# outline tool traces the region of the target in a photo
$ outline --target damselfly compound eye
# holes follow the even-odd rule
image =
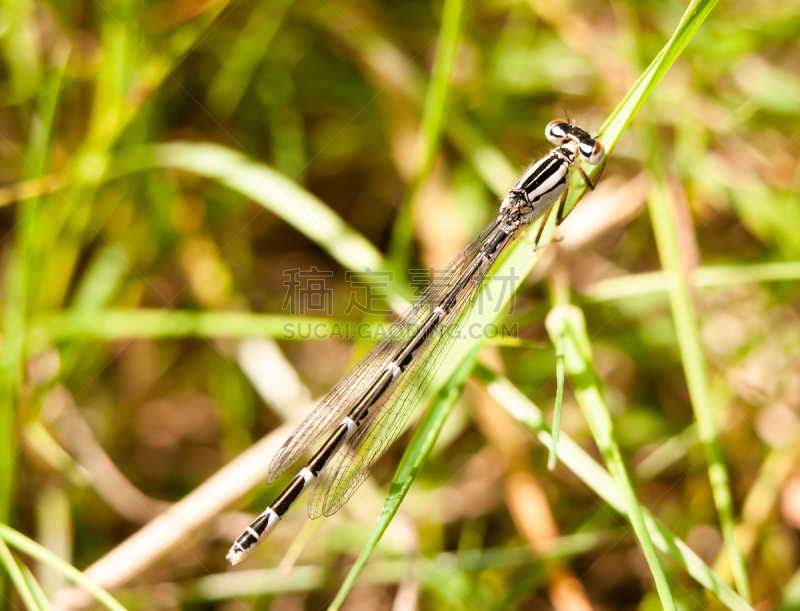
[[[546,128],[545,133],[548,140],[555,145],[564,145],[569,139],[569,134],[570,124],[560,118],[549,123]]]
[[[579,146],[579,151],[583,160],[590,165],[597,165],[602,162],[605,155],[605,151],[603,146],[598,140],[583,140]]]

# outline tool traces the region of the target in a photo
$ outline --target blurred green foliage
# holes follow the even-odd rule
[[[273,338],[310,395],[321,396],[368,349],[371,340],[284,340],[288,269],[330,270],[330,310],[306,312],[309,323],[377,322],[380,318],[347,309],[353,292],[346,270],[389,269],[395,274],[385,299],[395,307],[414,296],[414,270],[443,267],[496,212],[497,201],[522,169],[548,149],[542,128],[564,112],[595,133],[672,35],[687,6],[674,0],[618,1],[369,2],[121,0],[108,2],[8,0],[0,10],[0,207],[3,283],[0,364],[0,521],[14,527],[0,551],[6,608],[41,608],[68,584],[57,559],[84,570],[283,421],[242,348],[248,338]],[[798,293],[800,273],[800,83],[797,39],[800,3],[776,1],[723,3],[714,9],[619,141],[597,192],[586,197],[518,293],[507,322],[518,324],[521,342],[490,342],[482,358],[549,414],[555,394],[555,356],[543,324],[552,295],[570,286],[585,316],[600,403],[607,406],[638,500],[715,570],[719,580],[734,583],[721,532],[743,550],[746,572],[735,585],[759,609],[800,609],[798,568],[800,391]],[[577,580],[566,591],[600,609],[654,609],[660,602],[633,532],[585,484],[591,476],[570,464],[546,471],[548,451],[497,406],[483,388],[468,381],[459,404],[437,403],[449,416],[388,532],[376,548],[343,608],[539,609],[580,604],[556,588],[571,575]],[[225,567],[224,552],[245,520],[233,513],[175,546],[174,553],[113,593],[129,609],[326,608],[366,543],[386,495],[367,485],[343,512],[310,528],[302,509],[295,510],[242,573]],[[667,555],[659,556],[673,595],[683,610],[739,604],[696,576],[704,569],[692,559],[688,573]],[[529,510],[528,520],[556,523],[548,544],[534,542],[514,509],[520,473],[534,478],[547,503]],[[700,402],[731,491],[729,522],[708,477],[708,430],[694,423]],[[591,432],[568,385],[561,424],[567,439],[595,453]],[[653,216],[671,210],[675,241],[668,251],[643,207],[649,199]],[[376,469],[376,483],[387,491],[408,435]],[[246,507],[259,512],[275,492],[258,487]],[[679,288],[661,269],[686,277]],[[703,390],[686,385],[694,371]]]

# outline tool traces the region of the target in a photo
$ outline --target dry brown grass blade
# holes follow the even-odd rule
[[[63,386],[53,390],[47,406],[56,410],[51,427],[55,429],[60,442],[76,461],[90,476],[91,486],[100,497],[120,515],[135,523],[146,523],[168,509],[171,503],[148,497],[134,485],[115,464],[95,436],[91,428],[75,405],[72,395]]]
[[[129,583],[137,576],[177,549],[184,548],[184,541],[191,541],[213,518],[248,491],[265,480],[269,469],[270,460],[291,431],[291,426],[285,425],[275,430],[221,469],[196,489],[90,566],[85,572],[87,577],[107,590],[115,590]],[[83,609],[95,600],[83,590],[71,589],[58,593],[53,600],[53,609],[62,611]]]

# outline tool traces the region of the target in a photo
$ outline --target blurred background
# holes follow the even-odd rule
[[[48,2],[13,0],[0,10],[0,254],[3,272],[0,402],[0,519],[82,571],[106,587],[129,609],[325,609],[369,537],[410,433],[404,433],[353,500],[332,518],[310,522],[300,502],[257,553],[234,571],[224,559],[232,541],[281,488],[264,486],[268,462],[290,429],[372,345],[329,336],[331,322],[381,323],[384,311],[413,296],[496,215],[498,202],[526,166],[549,150],[543,126],[566,115],[594,134],[673,33],[687,5],[673,0],[562,0],[418,1],[300,0]],[[800,324],[797,280],[800,276],[800,48],[800,2],[720,2],[650,97],[613,152],[598,190],[588,194],[520,286],[512,311],[503,317],[516,336],[487,342],[481,359],[542,409],[549,423],[556,391],[555,354],[544,327],[553,286],[568,287],[586,317],[598,376],[640,499],[727,582],[732,582],[685,374],[688,361],[678,339],[648,205],[660,186],[668,194],[707,368],[700,373],[718,423],[753,604],[759,611],[800,609]],[[656,609],[660,603],[631,527],[565,466],[547,471],[547,450],[473,379],[467,387],[394,521],[344,605],[348,609]],[[56,569],[14,550],[57,609],[93,607]],[[723,607],[670,559],[663,560],[673,592],[683,610]],[[567,385],[561,430],[600,461],[586,421]],[[320,337],[285,332],[305,320],[324,323]],[[5,608],[25,608],[7,578],[2,589]],[[172,511],[178,516],[166,527],[153,520]],[[662,168],[663,186],[652,181],[652,163]],[[365,267],[389,276],[350,276]]]

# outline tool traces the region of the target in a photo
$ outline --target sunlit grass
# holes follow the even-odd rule
[[[797,145],[791,140],[800,114],[800,82],[791,70],[798,20],[796,6],[714,6],[716,2],[552,5],[538,0],[482,5],[452,0],[428,4],[294,3],[282,0],[203,4],[122,2],[65,6],[19,0],[0,15],[3,237],[2,345],[0,355],[0,586],[7,608],[45,609],[66,594],[50,584],[68,579],[82,589],[80,605],[124,606],[143,609],[252,599],[259,609],[284,602],[315,609],[355,601],[376,609],[409,595],[421,609],[504,608],[542,603],[556,565],[579,581],[592,605],[617,608],[619,591],[631,592],[623,608],[701,608],[711,596],[727,608],[798,607],[798,568],[791,529],[799,522],[792,469],[797,441],[794,357],[800,345],[796,298],[800,266]],[[298,507],[241,571],[228,571],[223,552],[247,517],[223,507],[260,511],[273,494],[237,472],[236,455],[254,471],[270,459],[242,452],[301,408],[290,397],[322,396],[372,343],[287,337],[286,326],[310,325],[324,336],[347,324],[386,322],[387,318],[352,309],[353,271],[390,269],[396,274],[378,300],[400,311],[419,289],[408,282],[446,263],[496,212],[497,203],[525,165],[548,150],[541,130],[563,107],[603,141],[612,156],[597,194],[616,216],[614,191],[645,169],[654,175],[647,194],[650,213],[618,219],[595,241],[575,249],[567,222],[562,243],[533,256],[526,236],[496,266],[494,278],[516,277],[515,311],[486,286],[488,308],[471,322],[518,322],[520,337],[458,342],[434,379],[425,411],[408,443],[397,443],[370,481],[340,514],[297,536],[306,518]],[[511,516],[501,490],[514,472],[538,479],[561,533],[548,553],[533,549]],[[486,442],[482,399],[472,378],[514,419],[507,443],[524,428],[538,439],[509,463]],[[125,487],[98,477],[97,464],[112,465],[140,495],[175,504],[163,524],[192,526],[178,538],[160,537],[158,516],[119,515]],[[287,269],[331,270],[329,307],[297,314],[287,310]],[[92,465],[70,437],[67,411],[92,438]],[[564,302],[569,288],[574,306],[558,305],[552,346],[544,327],[547,301]],[[674,219],[666,194],[684,199],[685,217]],[[57,555],[42,547],[50,531],[66,546]],[[69,510],[46,512],[53,489]],[[530,400],[562,408],[553,417],[538,411]],[[630,552],[646,557],[652,576],[630,561]],[[539,278],[553,271],[550,301]],[[585,194],[575,180],[568,209]],[[591,223],[577,207],[569,222]]]

